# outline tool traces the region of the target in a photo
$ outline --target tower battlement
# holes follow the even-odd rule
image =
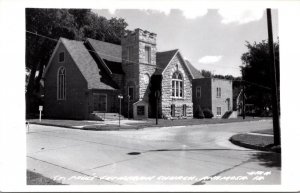
[[[157,34],[152,32],[146,31],[148,30],[143,30],[139,28],[134,29],[136,30],[130,31],[129,31],[123,36],[122,41],[131,42],[136,41],[140,41],[151,44],[156,45],[156,40]]]

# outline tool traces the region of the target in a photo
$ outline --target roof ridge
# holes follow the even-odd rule
[[[121,46],[121,45],[109,42],[106,42],[104,41],[91,38],[85,38],[88,40],[92,40],[97,41],[102,43],[111,44],[117,46]]]
[[[156,53],[163,53],[167,52],[178,51],[180,49],[171,49],[173,50],[160,51]]]

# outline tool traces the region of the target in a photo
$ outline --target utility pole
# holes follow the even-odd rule
[[[241,83],[243,84],[243,104],[242,109],[243,115],[243,119],[245,119],[245,82]]]
[[[128,95],[128,108],[127,106],[128,110],[127,108],[127,115],[129,121],[129,115],[130,109],[129,111],[130,105],[130,95]]]
[[[119,126],[120,128],[120,124],[121,110],[121,101],[123,98],[123,96],[121,94],[119,95],[118,96],[120,102],[119,111]]]
[[[275,57],[274,50],[273,37],[272,26],[272,22],[271,9],[269,8],[265,11],[267,11],[267,15],[268,33],[268,42],[269,46],[270,62],[270,69],[271,75],[272,81],[271,79],[272,91],[272,104],[273,124],[273,129],[274,141],[274,145],[279,145],[281,144],[280,135],[280,128],[279,117],[279,113],[278,106],[279,108],[278,99],[278,90],[277,83]]]

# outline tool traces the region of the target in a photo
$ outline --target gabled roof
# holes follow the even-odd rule
[[[172,50],[161,52],[157,52],[156,55],[156,64],[158,68],[157,69],[155,72],[155,74],[159,75],[162,74],[162,73],[167,66],[178,51],[178,49],[174,49],[176,50]]]
[[[105,67],[109,69],[109,73],[124,74],[123,70],[122,69],[122,49],[120,45],[118,45],[93,39],[89,38],[87,38],[86,42],[90,45],[92,50],[95,51],[100,60],[102,60],[104,63]]]
[[[178,49],[174,49],[176,50],[172,50],[163,52],[157,52],[156,59],[157,63],[157,67],[158,67],[156,71],[155,72],[156,75],[160,75],[164,73],[165,70],[175,56],[177,55],[182,59],[183,63],[186,67],[190,75],[194,80],[195,78],[195,74],[198,78],[199,76],[199,74],[197,74],[197,69],[194,68],[191,64],[186,62],[182,56]],[[196,72],[193,72],[194,71]]]
[[[80,41],[70,40],[64,38],[60,38],[58,44],[62,43],[65,47],[76,65],[86,80],[88,84],[88,89],[98,89],[111,90],[115,90],[115,88],[110,85],[105,83],[101,81],[101,77],[99,73],[99,69],[96,63],[84,45],[84,43]],[[51,64],[51,61],[53,57],[50,58],[49,64]],[[55,49],[52,56],[54,55],[56,51]],[[45,73],[48,72],[46,68]],[[49,65],[46,67],[49,68]]]
[[[107,60],[115,62],[122,62],[122,49],[120,45],[110,43],[97,40],[89,38],[86,39],[95,50],[100,57]]]
[[[193,79],[203,78],[203,77],[199,70],[198,70],[187,60],[185,60],[185,61],[193,76]]]

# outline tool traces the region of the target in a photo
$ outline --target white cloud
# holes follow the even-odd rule
[[[225,24],[234,23],[243,24],[248,23],[254,21],[260,20],[263,16],[264,12],[264,10],[260,9],[243,10],[235,9],[221,9],[217,11],[221,16],[222,17],[222,21],[221,22]]]
[[[192,8],[180,8],[180,10],[181,10],[184,17],[188,19],[194,19],[198,17],[201,17],[207,14],[208,10],[206,9],[202,9],[196,8],[190,7]],[[156,9],[154,10],[162,13],[163,13],[168,16],[170,14],[171,10],[172,9],[164,8],[158,8],[160,9]]]
[[[197,7],[193,8],[181,8],[181,10],[183,13],[184,17],[186,17],[188,19],[196,19],[197,17],[201,17],[207,14],[208,10],[206,9],[200,9]]]
[[[171,10],[172,9],[166,8],[160,8],[158,9],[150,10],[155,12],[156,11],[157,11],[166,15],[167,16],[170,14]]]
[[[201,17],[207,14],[208,10],[207,9],[191,8],[182,8],[179,10],[181,10],[184,17],[188,19],[194,19],[198,17]],[[148,14],[150,14],[154,12],[159,12],[165,14],[167,17],[170,14],[171,10],[170,8],[159,8],[157,9],[139,9],[143,11],[144,11]],[[117,9],[113,8],[109,8],[108,10],[111,15],[113,15],[115,14]]]
[[[116,9],[114,8],[109,8],[108,10],[111,15],[114,15],[116,11]]]
[[[197,61],[200,63],[207,64],[215,63],[221,60],[223,56],[205,56],[201,58]]]

